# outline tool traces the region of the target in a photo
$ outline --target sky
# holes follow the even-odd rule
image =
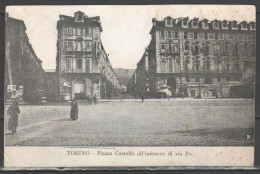
[[[43,69],[55,69],[56,65],[56,58],[57,50],[56,46],[57,38],[57,23],[60,14],[64,15],[73,16],[75,11],[83,11],[88,17],[100,16],[101,23],[103,30],[101,34],[101,39],[113,68],[118,68],[135,69],[138,62],[142,56],[151,39],[151,37],[149,33],[152,27],[152,18],[156,18],[158,20],[162,20],[167,16],[174,18],[184,17],[204,19],[212,20],[216,19],[221,20],[237,20],[238,22],[245,21],[255,21],[255,16],[256,12],[254,6],[230,5],[147,5],[138,5],[124,6],[108,5],[104,6],[100,5],[80,6],[73,6],[7,6],[6,11],[10,17],[23,20],[26,26],[29,39],[36,54],[43,62]]]

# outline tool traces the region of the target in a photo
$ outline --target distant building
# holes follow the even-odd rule
[[[79,99],[84,99],[89,96],[95,96],[99,98],[114,94],[116,89],[120,89],[120,87],[108,58],[101,41],[100,36],[102,29],[100,21],[100,17],[88,17],[83,12],[77,11],[72,18],[71,16],[60,15],[60,19],[57,24],[58,35],[57,50],[57,58],[56,60],[57,64],[56,68],[58,73],[59,87],[60,94],[63,100],[70,100],[74,98]]]
[[[42,61],[38,58],[33,49],[29,41],[29,39],[26,33],[26,27],[23,21],[9,17],[7,13],[5,20],[5,43],[6,47],[5,80],[5,92],[6,100],[18,99],[33,103],[37,102],[39,99],[39,95],[42,95],[42,92],[45,92],[43,87],[45,82],[45,73],[42,67]]]
[[[59,102],[60,98],[59,97],[59,83],[58,72],[57,74],[56,69],[45,69],[45,77],[46,81],[45,88],[45,95],[48,102]]]
[[[128,88],[124,85],[121,85],[121,93],[126,93],[127,89]]]
[[[152,97],[156,97],[156,93],[163,87],[167,86],[173,96],[178,96],[194,97],[198,96],[207,97],[230,97],[230,87],[239,83],[245,79],[247,73],[254,69],[255,63],[255,46],[256,42],[255,37],[255,22],[244,22],[239,23],[236,21],[221,21],[217,20],[209,21],[207,19],[201,20],[197,18],[189,20],[189,18],[182,18],[174,19],[167,16],[164,20],[160,21],[153,19],[153,26],[150,32],[152,39],[143,56],[138,64],[135,72],[128,84],[128,89],[133,94],[138,95],[145,93]]]

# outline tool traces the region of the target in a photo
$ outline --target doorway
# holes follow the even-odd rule
[[[171,77],[167,78],[167,85],[169,88],[173,96],[176,94],[176,79],[174,77]]]

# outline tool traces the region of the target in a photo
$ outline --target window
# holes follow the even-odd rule
[[[237,56],[238,54],[238,45],[236,44],[231,46],[233,47],[233,55]]]
[[[73,59],[69,58],[67,60],[67,70],[71,70],[72,68],[72,60]]]
[[[206,71],[209,72],[211,71],[211,64],[209,60],[205,62],[206,64]]]
[[[186,82],[190,82],[190,76],[186,76]]]
[[[229,71],[230,69],[230,64],[228,62],[226,65],[226,71]]]
[[[72,28],[73,32],[73,35],[76,35],[76,28]]]
[[[242,23],[241,25],[241,29],[244,30],[248,29],[247,28],[246,25],[247,27],[246,23]]]
[[[73,52],[74,51],[78,50],[75,48],[77,48],[76,41],[72,41],[73,48]]]
[[[204,33],[198,33],[198,39],[204,39]]]
[[[208,39],[211,40],[215,40],[215,34],[208,34]]]
[[[186,31],[184,33],[184,39],[187,39],[187,35],[188,35]]]
[[[218,37],[219,40],[224,40],[224,34],[219,34]]]
[[[232,35],[228,35],[228,38],[229,40],[233,40],[233,36]]]
[[[251,23],[250,26],[250,30],[255,30],[255,24]]]
[[[218,22],[213,22],[213,27],[214,29],[218,29],[219,27]]]
[[[215,55],[220,55],[220,45],[218,44],[216,45],[215,46]]]
[[[86,35],[86,31],[85,28],[82,28],[82,36],[85,36]]]
[[[211,77],[206,77],[205,79],[205,83],[208,84],[212,84],[212,82],[213,82]]]
[[[70,94],[70,91],[71,87],[67,86],[63,86],[63,94]]]
[[[179,53],[179,46],[177,45],[172,45],[173,47],[172,51],[174,52],[172,53]]]
[[[187,25],[187,21],[185,19],[183,22],[183,26],[186,27]]]
[[[236,23],[232,23],[232,29],[235,30],[237,29],[237,24]]]
[[[199,76],[196,76],[196,82],[199,82],[200,79]]]
[[[77,18],[80,22],[83,18],[83,16],[78,14],[77,17]]]
[[[217,81],[220,82],[221,80],[221,76],[219,74],[217,77]]]
[[[170,44],[166,44],[166,51],[167,53],[171,53],[171,45]]]
[[[202,27],[203,29],[207,29],[208,27],[208,23],[205,21],[202,22]]]
[[[91,27],[87,27],[86,30],[86,34],[87,36],[91,36],[92,34],[92,28]]]
[[[195,47],[195,55],[199,55],[199,46],[197,44]]]
[[[77,49],[77,51],[82,51],[82,42],[80,41],[76,41]]]
[[[91,71],[91,59],[86,59],[86,71],[89,72]]]
[[[204,45],[204,54],[205,56],[210,54],[209,45]]]
[[[174,38],[177,39],[178,37],[178,32],[177,31],[173,32],[174,34]]]
[[[199,72],[200,65],[200,61],[198,60],[196,60],[195,63],[195,68],[196,72]]]
[[[188,39],[194,39],[194,33],[188,33]]]
[[[67,27],[67,35],[73,35],[73,31],[72,27]]]
[[[226,43],[224,45],[223,55],[225,56],[229,54],[229,45],[230,44]]]
[[[240,62],[235,62],[235,66],[234,67],[236,71],[239,71],[240,70],[239,63]]]
[[[200,46],[196,45],[191,47],[192,49],[192,54],[195,55],[199,55],[199,47]]]
[[[81,28],[77,28],[76,31],[76,35],[81,35]]]
[[[167,20],[167,24],[168,26],[171,25],[171,19],[167,19],[166,22]]]
[[[170,31],[168,31],[168,38],[171,38],[172,36],[172,32]]]
[[[165,45],[161,45],[161,49],[164,50],[165,50],[166,46]]]
[[[86,51],[90,51],[91,53],[92,49],[92,42],[90,41],[86,41]]]
[[[193,21],[192,24],[193,22],[193,27],[196,27],[197,25],[197,21]]]
[[[161,38],[165,38],[164,31],[161,31]]]
[[[82,59],[76,59],[76,69],[82,69]]]
[[[72,51],[73,49],[73,42],[71,41],[65,41],[66,49],[68,51]]]
[[[185,51],[189,51],[189,45],[187,44],[186,43],[184,47]]]
[[[161,53],[165,53],[166,47],[167,46],[163,44],[162,46],[161,44]]]
[[[189,60],[185,60],[184,63],[184,72],[188,72],[189,70],[188,66],[189,66],[190,61]]]
[[[225,21],[223,24],[222,22],[222,27],[223,29],[227,29],[228,27],[227,28],[227,23]]]
[[[244,40],[246,38],[244,36],[240,35],[236,37],[239,39],[237,40]]]
[[[173,49],[174,47],[173,51],[174,49],[174,53],[179,53],[179,45],[174,45]]]
[[[194,39],[197,39],[198,38],[197,34],[198,36],[197,32],[194,32]]]

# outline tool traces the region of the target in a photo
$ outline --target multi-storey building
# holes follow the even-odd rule
[[[249,68],[254,68],[255,62],[255,22],[248,22],[244,21],[239,23],[236,21],[221,21],[217,20],[209,21],[206,19],[200,21],[198,18],[191,19],[187,18],[182,18],[174,19],[170,17],[166,17],[162,22],[155,19],[152,20],[153,26],[150,32],[152,38],[150,43],[145,52],[145,54],[137,65],[137,68],[129,84],[134,89],[134,93],[139,94],[145,92],[154,97],[157,91],[163,86],[167,86],[171,92],[173,96],[178,94],[190,97],[194,97],[198,96],[207,97],[215,96],[220,97],[229,97],[230,87],[244,80],[245,74]]]
[[[5,86],[6,92],[5,99],[7,100],[19,98],[25,101],[34,103],[38,101],[39,97],[39,93],[42,93],[45,80],[45,73],[42,67],[42,61],[38,58],[33,49],[31,44],[29,43],[29,39],[26,33],[26,27],[23,21],[9,17],[7,13],[5,23],[6,27],[5,34],[6,56],[5,71]]]
[[[74,98],[80,99],[84,99],[89,96],[104,97],[113,93],[119,88],[119,85],[114,72],[108,58],[101,41],[100,36],[102,29],[100,21],[100,17],[88,17],[83,12],[77,11],[72,18],[71,16],[60,15],[60,19],[57,24],[58,36],[57,49],[56,68],[58,73],[60,94],[64,100],[70,100]]]

